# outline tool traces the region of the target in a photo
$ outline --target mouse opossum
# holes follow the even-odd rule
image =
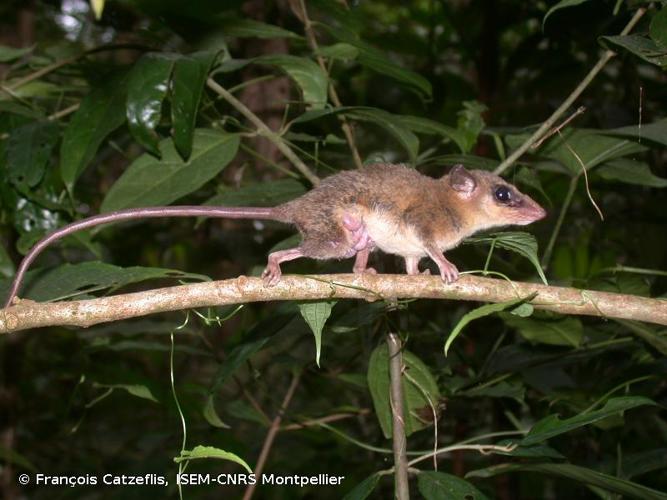
[[[302,257],[321,259],[339,259],[356,257],[352,271],[375,273],[367,264],[370,252],[377,249],[404,257],[407,274],[419,274],[418,263],[422,257],[428,256],[437,264],[443,281],[450,283],[458,278],[458,268],[445,258],[442,252],[454,248],[465,238],[480,230],[513,224],[525,225],[545,217],[546,211],[532,199],[498,176],[482,170],[467,171],[462,165],[455,165],[448,174],[438,179],[425,176],[408,166],[388,164],[374,164],[359,170],[344,171],[324,179],[320,185],[297,199],[272,208],[245,207],[179,206],[136,208],[102,214],[71,223],[51,233],[38,242],[23,259],[15,276],[6,305],[11,305],[29,266],[40,253],[53,242],[77,231],[96,226],[130,219],[197,216],[243,219],[268,219],[295,225],[304,239],[297,247],[271,253],[262,276],[268,286],[276,284],[281,276],[280,263]]]

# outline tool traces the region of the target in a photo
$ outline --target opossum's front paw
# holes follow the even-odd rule
[[[282,273],[279,265],[274,263],[269,262],[263,272],[261,276],[264,282],[264,286],[270,287],[275,286],[280,280]]]
[[[370,267],[362,267],[354,266],[353,269],[353,273],[356,274],[366,274],[375,275],[378,273],[377,272],[374,268]]]
[[[444,262],[439,263],[440,276],[445,283],[450,284],[458,280],[459,274],[457,267],[453,264],[445,259],[444,258]]]

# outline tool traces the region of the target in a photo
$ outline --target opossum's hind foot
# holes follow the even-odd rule
[[[261,276],[263,278],[265,286],[275,286],[280,280],[282,274],[280,266],[281,263],[299,258],[304,256],[304,253],[300,246],[292,249],[282,250],[269,254],[267,265]]]

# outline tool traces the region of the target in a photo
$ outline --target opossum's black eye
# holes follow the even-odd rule
[[[497,201],[501,203],[506,204],[512,201],[512,190],[505,186],[499,186],[494,190],[494,195]]]

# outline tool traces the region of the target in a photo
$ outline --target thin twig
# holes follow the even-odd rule
[[[217,93],[242,114],[256,127],[259,134],[270,140],[297,169],[305,177],[314,185],[318,185],[320,180],[291,149],[278,134],[273,131],[258,117],[240,101],[233,96],[230,92],[209,77],[207,80],[207,86]]]
[[[314,54],[321,69],[330,77],[329,71],[322,56],[317,53],[319,49],[312,23],[308,15],[305,2],[304,0],[300,0],[300,12],[306,35],[309,45]],[[357,148],[352,128],[344,115],[337,115],[352,154],[355,164],[358,169],[362,168],[363,164]],[[342,107],[342,103],[332,82],[330,81],[328,87],[329,96],[334,106],[338,108]]]
[[[542,143],[556,133],[560,133],[561,130],[566,126],[575,118],[580,115],[584,113],[586,109],[585,106],[580,106],[575,112],[558,126],[551,130],[535,143],[531,147],[532,151],[538,149],[542,144]]]
[[[607,63],[611,59],[617,54],[611,50],[606,50],[595,65],[574,90],[554,113],[518,148],[510,155],[495,169],[494,173],[499,175],[507,169],[549,130],[553,127],[556,122],[572,105]],[[627,35],[639,21],[646,12],[646,8],[639,8],[635,14],[622,31],[621,35]]]
[[[394,498],[398,500],[409,500],[409,489],[407,455],[407,441],[405,431],[405,417],[403,403],[404,398],[403,394],[402,379],[403,364],[402,355],[402,343],[400,337],[394,333],[388,333],[387,338],[389,365],[390,391],[390,404],[392,419],[392,444],[394,459],[394,481],[395,487]]]
[[[280,429],[280,425],[284,414],[291,401],[300,380],[301,372],[297,371],[293,376],[292,380],[284,397],[282,403],[278,412],[273,420],[265,439],[256,465],[253,471],[257,477],[261,477],[262,473],[275,438]],[[243,496],[243,500],[249,500],[252,496],[258,483],[254,483],[246,489]]]

